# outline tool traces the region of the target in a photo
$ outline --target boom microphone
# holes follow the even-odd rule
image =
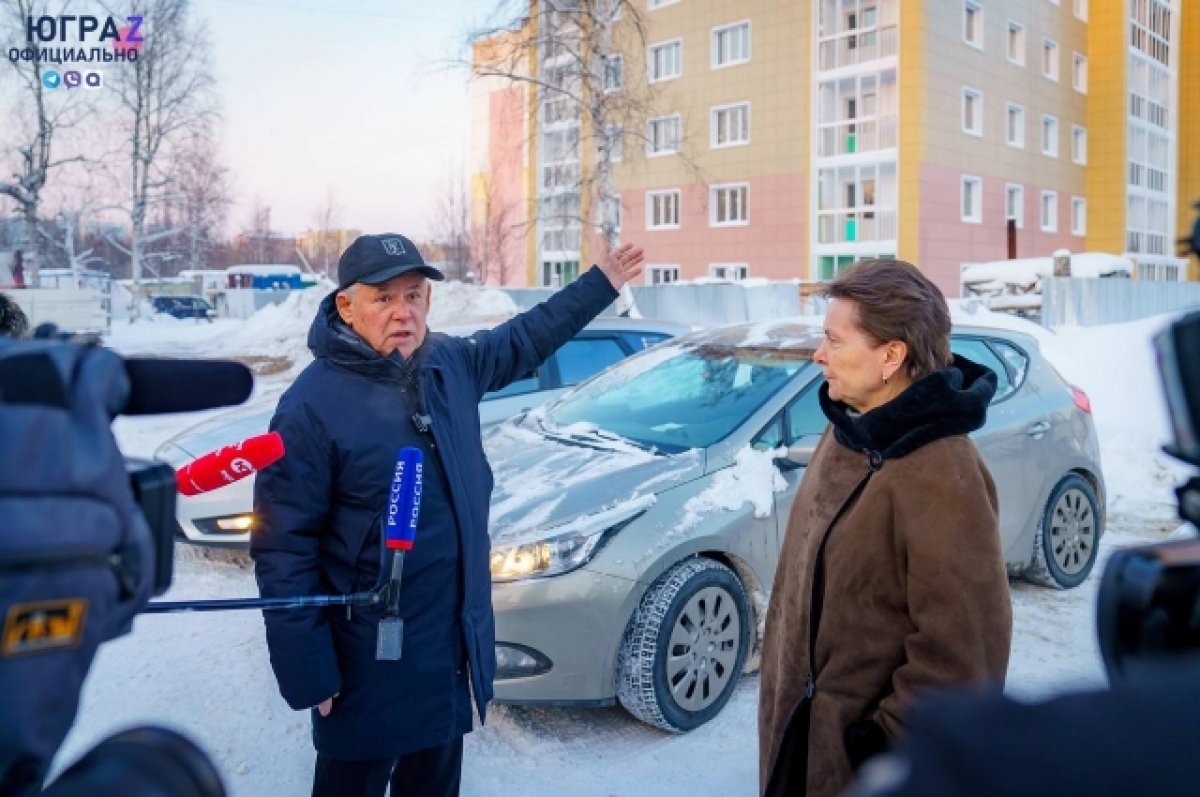
[[[125,358],[125,369],[130,382],[130,398],[120,412],[125,415],[141,415],[195,411],[240,404],[250,397],[253,387],[253,376],[246,366],[236,361],[214,360],[184,360],[149,358]]]
[[[182,495],[191,496],[214,490],[242,479],[274,463],[284,455],[284,444],[279,432],[268,432],[203,455],[176,472],[176,482],[178,490]]]

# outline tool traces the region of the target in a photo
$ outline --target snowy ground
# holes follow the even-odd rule
[[[214,757],[234,797],[307,794],[313,757],[306,714],[290,711],[278,695],[266,655],[260,614],[248,611],[213,614],[142,616],[131,635],[103,646],[83,692],[80,715],[60,757],[67,762],[112,731],[138,723],[158,723],[188,732]],[[636,722],[619,709],[523,709],[493,706],[487,726],[467,737],[463,790],[466,795],[603,795],[648,794],[754,795],[757,787],[756,706],[757,676],[745,679],[721,716],[688,736],[667,735]],[[1110,522],[1101,556],[1118,546],[1161,540],[1178,525],[1170,489],[1186,472],[1157,453],[1167,428],[1148,339],[1168,319],[1161,318],[1104,328],[1037,332],[1047,354],[1069,380],[1086,390],[1093,402],[1109,487]],[[1094,597],[1102,562],[1087,583],[1069,593],[1013,584],[1015,629],[1009,690],[1033,698],[1058,690],[1103,684],[1104,677],[1094,637]],[[208,324],[168,320],[116,327],[108,343],[121,352],[181,356],[272,356],[299,351],[312,307],[298,303],[266,319]],[[254,595],[251,572],[228,558],[215,560],[181,547],[171,599]],[[208,415],[198,414],[118,420],[114,428],[127,454],[149,455],[164,438]],[[267,368],[258,390],[279,390],[288,382],[287,370]],[[454,296],[445,316],[462,319]]]

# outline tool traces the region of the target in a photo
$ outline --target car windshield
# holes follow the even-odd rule
[[[691,448],[706,447],[728,436],[808,363],[811,351],[774,348],[754,348],[694,341],[664,346],[620,363],[547,408],[543,426],[549,433],[584,439],[617,435],[636,444],[672,454]]]

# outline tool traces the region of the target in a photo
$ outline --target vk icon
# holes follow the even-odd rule
[[[43,86],[48,89],[56,89],[60,87],[61,83],[61,75],[55,70],[49,69],[42,73],[41,81]]]

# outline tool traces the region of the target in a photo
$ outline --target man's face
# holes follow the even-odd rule
[[[430,284],[421,273],[410,272],[378,285],[356,283],[351,290],[341,291],[336,298],[338,312],[344,322],[383,357],[397,350],[405,360],[412,355],[424,340],[427,330],[426,322],[431,300]]]

